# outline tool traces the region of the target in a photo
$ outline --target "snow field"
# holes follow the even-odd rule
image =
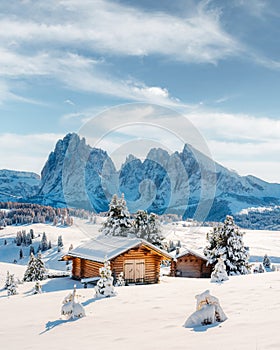
[[[280,304],[279,296],[280,288],[280,272],[233,277],[222,285],[210,283],[209,279],[188,279],[164,277],[159,285],[116,287],[117,296],[112,298],[94,299],[94,288],[80,289],[77,292],[86,312],[86,317],[73,321],[67,321],[60,319],[60,310],[62,301],[69,291],[58,291],[46,292],[40,295],[30,295],[29,292],[34,283],[26,283],[19,288],[21,294],[7,298],[4,291],[0,292],[1,313],[6,316],[0,318],[0,326],[1,342],[7,350],[19,348],[24,349],[72,349],[81,348],[124,349],[211,349],[271,349],[275,350],[279,349],[280,335],[277,329],[279,320]],[[187,329],[182,326],[189,315],[194,311],[196,306],[195,295],[200,293],[209,288],[211,294],[219,298],[222,307],[229,320],[215,325],[200,327],[193,329]],[[66,289],[75,283],[69,279],[58,279],[56,283],[63,283]],[[43,281],[43,291],[49,282]]]

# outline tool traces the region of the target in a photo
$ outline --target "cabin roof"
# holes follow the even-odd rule
[[[150,243],[142,239],[137,238],[133,238],[113,236],[100,236],[95,239],[92,239],[77,247],[66,254],[65,256],[76,257],[98,262],[103,263],[106,259],[111,260],[131,249],[139,246],[143,244],[165,258],[171,260],[172,256],[171,255]]]
[[[177,257],[174,258],[178,259],[184,256],[188,255],[192,255],[197,257],[203,260],[208,261],[206,257],[204,255],[194,251],[190,249],[187,249],[185,250],[181,253],[175,256]]]

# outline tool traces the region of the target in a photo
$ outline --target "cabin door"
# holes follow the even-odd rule
[[[124,277],[127,282],[144,282],[145,274],[145,260],[143,259],[139,260],[126,260],[124,264]]]

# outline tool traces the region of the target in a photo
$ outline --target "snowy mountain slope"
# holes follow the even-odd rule
[[[50,155],[42,171],[41,178],[41,186],[37,196],[37,201],[47,204],[62,206],[66,204],[70,206],[90,209],[94,208],[97,212],[108,210],[108,201],[104,193],[102,186],[102,179],[101,175],[110,177],[115,171],[114,165],[108,156],[106,152],[98,149],[93,149],[85,143],[85,139],[80,139],[78,135],[74,134],[67,134],[63,140],[59,140],[54,151]],[[106,174],[101,170],[106,167]]]
[[[280,308],[279,298],[280,286],[280,272],[234,277],[222,285],[210,283],[208,279],[162,278],[160,285],[117,287],[117,297],[95,300],[93,288],[77,290],[86,313],[86,317],[73,321],[67,321],[60,318],[60,309],[64,298],[76,282],[66,279],[47,280],[43,282],[43,294],[31,295],[35,283],[29,282],[19,286],[19,294],[8,298],[4,290],[0,291],[1,314],[6,316],[0,318],[1,346],[7,350],[22,349],[78,349],[99,348],[106,350],[117,349],[167,350],[174,349],[204,349],[253,350],[257,349],[278,350],[280,342],[280,335],[277,331]],[[211,293],[218,298],[228,318],[224,323],[187,330],[183,325],[187,318],[195,309],[195,295],[202,292],[209,288]],[[7,266],[0,263],[0,271],[6,270]],[[78,289],[81,285],[77,282]]]
[[[55,150],[51,153],[42,173],[42,183],[37,200],[46,203],[61,205],[65,203],[76,206],[92,207],[97,212],[107,210],[109,200],[114,193],[124,193],[127,200],[128,208],[133,212],[139,209],[146,209],[160,214],[166,212],[178,213],[188,217],[196,215],[196,219],[219,220],[223,219],[226,214],[238,212],[242,209],[256,205],[263,206],[279,204],[280,192],[280,185],[267,183],[252,176],[242,177],[216,163],[189,145],[185,145],[183,151],[171,154],[161,149],[151,149],[144,162],[130,154],[118,172],[107,153],[98,149],[93,149],[89,146],[75,134],[69,134],[57,143]],[[206,214],[211,206],[210,215]]]
[[[219,348],[253,350],[257,349],[277,350],[280,343],[280,337],[276,331],[280,312],[279,294],[280,290],[280,272],[274,272],[232,277],[222,285],[210,283],[210,279],[194,279],[162,277],[159,285],[116,287],[117,297],[95,300],[93,287],[84,290],[81,283],[68,278],[48,279],[42,282],[43,294],[33,296],[34,281],[18,285],[18,295],[9,297],[3,288],[8,270],[21,280],[26,268],[27,257],[14,264],[10,263],[18,254],[19,248],[13,242],[17,231],[24,229],[28,232],[32,228],[36,236],[44,231],[54,244],[53,248],[43,253],[44,262],[48,268],[65,270],[65,263],[57,261],[62,254],[67,252],[70,244],[76,246],[98,236],[103,218],[99,217],[96,225],[90,224],[84,220],[76,219],[73,227],[67,227],[38,224],[7,227],[0,231],[0,312],[6,317],[0,317],[1,346],[8,350],[13,350],[20,347],[24,349],[61,349],[94,347],[105,349],[119,348],[126,349],[185,349],[187,344],[190,349],[205,349],[212,350]],[[212,294],[218,298],[229,320],[221,324],[191,329],[182,327],[187,318],[195,309],[195,296],[209,288]],[[275,265],[280,266],[280,231],[256,231],[246,230],[244,241],[250,248],[252,262],[261,262],[264,254],[268,254]],[[181,240],[182,250],[187,248],[201,252],[206,242],[206,234],[212,227],[200,227],[186,226],[186,222],[164,224],[163,231],[167,239]],[[86,312],[86,318],[74,321],[61,320],[60,311],[62,301],[75,284],[77,285],[79,295]],[[63,236],[64,250],[58,254],[55,243],[59,234]],[[40,242],[40,236],[34,239],[34,246]],[[134,341],[141,336],[141,344]]]
[[[8,170],[0,170],[0,201],[18,201],[22,198],[27,198],[35,195],[38,191],[40,183],[40,176],[34,173],[18,171]]]
[[[271,184],[251,176],[240,176],[235,172],[227,169],[192,147],[186,144],[181,152],[170,154],[166,151],[159,148],[151,149],[144,162],[130,154],[118,172],[111,159],[105,151],[91,147],[76,134],[72,133],[65,136],[63,140],[59,140],[54,150],[50,155],[42,171],[40,189],[31,200],[39,203],[57,206],[67,206],[82,207],[100,212],[108,210],[108,203],[114,193],[124,193],[130,211],[134,212],[141,208],[160,214],[166,212],[174,213],[188,217],[194,217],[199,221],[220,221],[228,214],[234,214],[245,208],[252,207],[280,205],[280,184]]]

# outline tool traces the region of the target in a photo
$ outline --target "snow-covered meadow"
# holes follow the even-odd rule
[[[0,308],[1,312],[0,323],[1,348],[6,349],[74,349],[78,348],[127,349],[245,349],[280,349],[280,335],[277,331],[279,325],[280,303],[280,272],[274,272],[233,277],[222,284],[211,283],[209,279],[197,279],[162,277],[159,285],[116,287],[117,296],[103,299],[94,299],[94,288],[83,289],[81,283],[67,278],[48,279],[42,282],[43,294],[33,295],[34,282],[27,282],[18,286],[18,295],[7,297],[7,291],[3,289],[7,270],[21,280],[26,267],[27,257],[15,264],[11,263],[18,255],[19,248],[12,241],[17,231],[24,229],[28,230],[33,227],[35,234],[45,232],[53,244],[53,248],[43,253],[44,260],[48,268],[65,270],[65,262],[56,262],[60,255],[67,251],[70,244],[74,246],[98,235],[99,224],[90,225],[80,220],[75,220],[75,226],[66,228],[40,224],[21,227],[8,227],[0,232]],[[228,318],[225,322],[214,325],[188,329],[183,327],[186,320],[195,310],[196,302],[194,296],[208,289],[220,300],[221,305]],[[264,254],[268,254],[274,263],[280,263],[280,231],[246,231],[245,244],[249,246],[253,261],[261,261]],[[182,249],[187,248],[201,251],[206,244],[205,235],[211,228],[191,227],[179,222],[165,225],[164,230],[168,239],[181,240]],[[63,299],[73,287],[75,282],[87,317],[72,321],[61,320],[60,311]],[[61,253],[57,253],[56,241],[59,234],[63,236],[64,249]],[[34,240],[39,244],[40,237]],[[8,244],[4,247],[5,238]]]

